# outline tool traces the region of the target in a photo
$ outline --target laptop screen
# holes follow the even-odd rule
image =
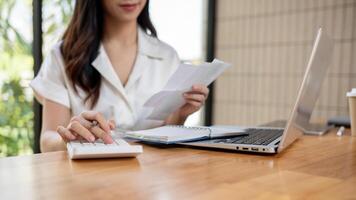
[[[297,99],[283,135],[281,142],[279,145],[278,150],[279,152],[289,145],[295,140],[303,134],[303,127],[307,127],[317,100],[320,93],[321,87],[328,68],[330,64],[333,50],[333,41],[325,34],[321,28],[320,28],[316,37],[313,48],[307,67],[301,86],[299,90]]]

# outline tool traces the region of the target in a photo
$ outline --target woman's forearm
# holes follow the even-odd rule
[[[185,122],[187,118],[186,116],[182,116],[178,113],[180,112],[176,112],[172,114],[165,120],[165,125],[184,125]]]
[[[40,144],[41,148],[41,152],[62,151],[65,150],[65,144],[63,140],[57,132],[55,131],[48,130],[41,133]]]

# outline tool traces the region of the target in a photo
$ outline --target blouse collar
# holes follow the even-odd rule
[[[153,37],[149,35],[140,27],[138,27],[138,35],[137,33],[138,41],[138,52],[134,66],[127,83],[126,88],[130,88],[133,83],[139,79],[142,74],[143,70],[142,68],[145,66],[141,56],[151,59],[155,59],[162,60],[163,58],[160,52],[159,43],[158,39]],[[119,91],[122,96],[126,101],[126,102],[130,107],[130,104],[126,96],[126,92],[124,87],[117,75],[110,61],[108,56],[102,43],[101,43],[99,48],[98,55],[92,63],[93,67],[114,87]]]

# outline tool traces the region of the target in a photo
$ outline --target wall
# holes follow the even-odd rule
[[[313,115],[313,119],[320,119],[336,115],[347,115],[347,100],[345,96],[347,91],[356,86],[356,0],[217,0],[216,57],[232,64],[232,68],[225,72],[216,82],[214,100],[214,124],[230,124],[255,125],[278,119],[286,119],[289,115],[293,106],[312,47],[316,32],[320,26],[324,27],[327,33],[335,39],[335,47],[332,64],[329,70]]]

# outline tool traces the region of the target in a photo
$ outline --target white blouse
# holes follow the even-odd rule
[[[175,50],[167,44],[155,38],[148,35],[140,28],[138,28],[138,50],[134,66],[125,88],[116,74],[102,44],[100,45],[99,54],[92,63],[93,67],[102,75],[102,82],[100,90],[100,95],[96,106],[92,109],[83,101],[86,95],[78,86],[78,94],[76,93],[65,71],[65,66],[60,49],[60,43],[56,44],[51,50],[49,54],[44,61],[38,74],[33,80],[30,85],[34,91],[37,99],[41,103],[44,98],[68,107],[71,111],[72,115],[78,115],[82,112],[88,110],[93,110],[101,112],[108,119],[114,119],[118,128],[135,130],[136,129],[143,129],[155,127],[163,124],[163,121],[143,121],[139,120],[139,114],[144,103],[154,94],[160,91],[177,68],[180,62],[177,54]]]

